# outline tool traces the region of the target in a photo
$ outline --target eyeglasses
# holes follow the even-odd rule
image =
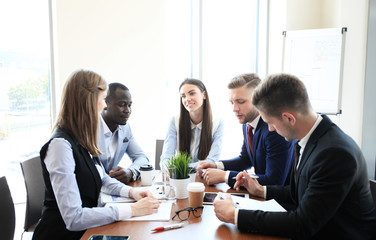
[[[177,215],[178,217],[181,221],[184,221],[188,219],[190,215],[190,213],[191,211],[196,218],[200,217],[203,211],[204,206],[198,206],[200,207],[192,208],[190,207],[186,208],[176,211],[174,216],[173,216],[172,220],[174,220],[174,219]]]

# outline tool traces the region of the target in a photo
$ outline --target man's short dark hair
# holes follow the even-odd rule
[[[114,96],[117,89],[119,88],[125,91],[129,91],[129,89],[124,85],[120,83],[116,82],[115,83],[111,83],[108,85],[108,89],[106,99],[106,101],[110,101]]]
[[[256,88],[253,95],[252,102],[255,107],[269,116],[280,117],[283,111],[294,111],[303,114],[307,114],[311,106],[306,88],[305,89],[304,83],[295,76],[289,74],[285,74],[276,74],[268,76],[261,85]]]

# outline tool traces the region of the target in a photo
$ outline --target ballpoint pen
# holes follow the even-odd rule
[[[251,178],[255,178],[256,179],[260,177],[256,175],[254,169],[254,167],[250,167],[252,168],[245,171],[248,173],[249,173]],[[236,179],[236,177],[231,178],[234,179]],[[243,178],[244,179],[245,179],[244,175]]]
[[[158,227],[151,230],[155,232],[159,231],[163,231],[166,230],[179,228],[184,226],[184,223],[178,223],[174,224],[165,226]]]

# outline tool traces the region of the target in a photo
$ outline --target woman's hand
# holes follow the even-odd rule
[[[133,188],[131,189],[130,189],[129,193],[129,197],[135,199],[137,201],[143,198],[148,197],[152,198],[156,200],[157,200],[155,196],[148,190],[140,190]]]
[[[160,205],[160,201],[154,198],[150,197],[145,197],[143,198],[137,202],[131,205],[132,215],[132,217],[139,216],[148,215],[157,212]]]

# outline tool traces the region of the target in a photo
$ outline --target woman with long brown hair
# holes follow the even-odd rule
[[[192,167],[196,167],[198,161],[204,161],[215,162],[219,160],[221,150],[224,127],[222,120],[213,118],[210,104],[208,91],[202,81],[196,79],[188,78],[183,81],[179,88],[181,102],[180,107],[180,115],[173,117],[170,122],[163,148],[161,159],[162,164],[168,160],[177,152],[186,152],[191,155],[193,164],[191,164]]]
[[[148,191],[142,191],[131,188],[110,177],[106,174],[97,157],[101,152],[97,146],[97,135],[99,120],[99,114],[106,105],[105,101],[107,84],[101,76],[91,71],[80,70],[73,73],[66,83],[63,92],[61,107],[51,139],[42,147],[40,154],[46,191],[42,217],[34,232],[33,239],[80,239],[86,229],[106,224],[135,216],[150,214],[157,211],[160,202]],[[139,201],[130,206],[108,207],[101,207],[98,199],[101,191],[108,194],[133,198]]]

